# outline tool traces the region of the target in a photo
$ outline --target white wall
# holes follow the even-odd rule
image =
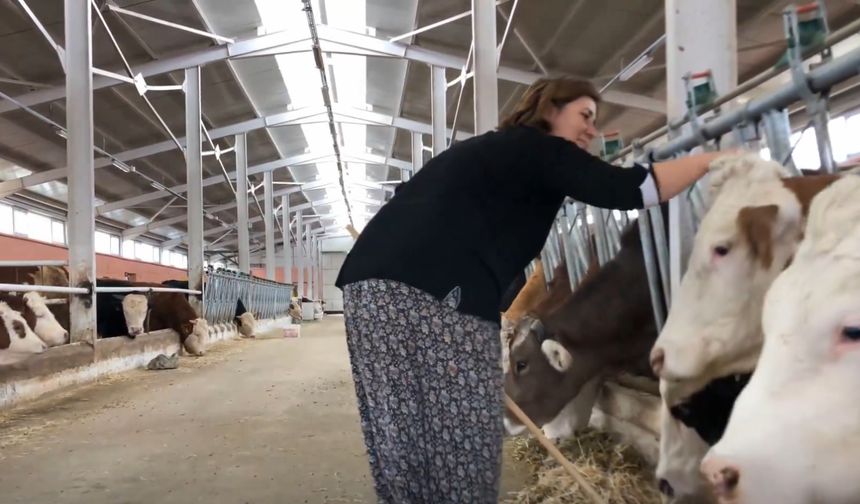
[[[352,238],[347,236],[348,237],[337,237],[325,239],[321,242],[321,250],[323,253],[328,252],[347,252],[352,248],[354,241]]]
[[[334,311],[339,312],[343,310],[343,299],[342,292],[335,284],[336,279],[346,257],[346,252],[324,252],[322,253],[323,283],[323,297],[326,311]]]

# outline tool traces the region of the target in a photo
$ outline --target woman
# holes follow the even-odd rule
[[[530,87],[512,114],[503,121],[499,129],[456,144],[428,162],[367,224],[346,260],[336,284],[344,291],[345,324],[362,426],[378,498],[384,503],[488,503],[497,501],[503,435],[499,329],[499,305],[502,294],[514,278],[540,252],[558,210],[566,195],[597,207],[623,210],[648,207],[671,198],[703,176],[716,153],[699,154],[669,161],[623,168],[608,164],[585,151],[597,134],[595,124],[599,94],[590,83],[569,78],[541,79]]]

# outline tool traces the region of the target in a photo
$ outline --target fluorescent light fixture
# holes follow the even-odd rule
[[[62,138],[66,139],[68,138],[66,130],[65,130],[61,128],[55,128],[55,133]]]
[[[111,163],[113,166],[126,173],[130,173],[135,171],[135,168],[117,159],[112,159]]]
[[[627,81],[640,71],[646,66],[653,61],[653,57],[649,54],[644,54],[638,58],[624,69],[619,76],[619,81]]]
[[[158,182],[154,181],[153,180],[150,184],[152,188],[153,188],[159,191],[163,191],[167,189],[165,186]]]
[[[290,99],[289,109],[324,105],[319,70],[311,52],[277,55],[275,58]],[[327,57],[324,65],[333,98],[339,103],[369,110],[374,110],[367,103],[367,57],[360,55],[331,54]],[[266,33],[286,31],[300,35],[310,36],[306,18],[301,11],[300,2],[286,2],[282,0],[254,0]],[[370,29],[366,25],[366,0],[325,0],[328,25],[357,33],[367,33]],[[327,123],[316,123],[300,125],[307,146],[305,152],[323,155],[335,153],[331,132]],[[338,137],[334,140],[346,150],[364,152],[367,142],[367,127],[362,124],[341,124],[337,129]],[[330,180],[326,175],[339,173],[335,163],[315,163],[321,180]],[[366,169],[363,163],[349,163],[352,174],[366,179]],[[319,22],[321,0],[312,0],[312,6]],[[334,183],[339,183],[339,179],[333,176]],[[342,202],[344,214],[347,205]]]

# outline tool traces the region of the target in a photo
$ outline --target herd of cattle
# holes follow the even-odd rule
[[[177,292],[116,293],[96,292],[96,333],[99,338],[120,337],[134,338],[142,333],[170,328],[179,335],[182,347],[190,354],[200,356],[204,354],[209,328],[206,320],[198,315],[186,294]],[[51,347],[69,343],[70,312],[69,303],[70,295],[49,293],[44,296],[23,286],[20,293],[0,293],[0,366],[20,362]],[[65,267],[45,266],[0,267],[0,283],[58,286],[69,287],[68,271]],[[188,288],[188,281],[170,280],[162,283],[134,282],[120,279],[100,278],[96,280],[96,287],[159,287]],[[250,337],[254,335],[256,323],[253,313],[247,310],[240,299],[237,303],[234,321],[243,336]]]
[[[619,254],[601,267],[593,264],[581,284],[571,292],[563,264],[547,286],[539,265],[501,317],[505,392],[552,438],[568,437],[587,425],[601,385],[606,378],[621,372],[658,377],[662,407],[657,484],[664,495],[675,502],[768,503],[850,503],[860,499],[860,482],[853,465],[860,450],[860,402],[853,399],[854,386],[860,386],[860,177],[856,173],[788,177],[779,164],[748,154],[721,158],[712,164],[709,179],[709,206],[698,227],[686,271],[672,301],[666,322],[659,334],[654,323],[638,227],[634,222],[623,234]],[[504,420],[510,435],[525,430],[509,412]]]

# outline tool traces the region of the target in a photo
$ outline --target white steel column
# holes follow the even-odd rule
[[[498,99],[496,13],[495,0],[472,0],[472,31],[474,47],[474,100],[475,134],[478,135],[494,129],[498,126]]]
[[[447,110],[446,105],[446,76],[444,67],[431,66],[431,85],[432,143],[434,157],[440,154],[445,148],[447,144],[446,137],[446,114]]]
[[[247,172],[248,163],[247,160],[247,144],[246,133],[236,135],[235,140],[236,172],[237,223],[238,229],[238,259],[240,271],[246,274],[250,274],[250,253],[248,219],[248,195]]]
[[[307,281],[305,290],[306,296],[313,300],[313,282],[312,278],[313,274],[312,272],[313,256],[311,248],[311,224],[305,224],[305,244],[304,242],[305,249],[303,256],[304,257],[303,264],[303,268],[306,274]]]
[[[304,271],[305,255],[303,251],[303,238],[304,234],[303,211],[297,211],[296,222],[296,253],[295,255],[296,267],[298,271],[298,292],[300,297],[306,296]]]
[[[318,268],[316,247],[317,245],[316,237],[312,234],[310,238],[311,264],[311,268],[310,266],[312,280],[311,285],[312,299],[316,301],[319,299],[318,294],[318,280],[317,275],[319,268]]]
[[[89,0],[65,0],[65,26],[67,109],[68,136],[67,140],[68,192],[68,240],[70,285],[75,286],[92,285],[95,280],[94,223],[94,204],[93,106],[91,9]],[[95,295],[72,295],[70,305],[70,337],[72,342],[94,342],[96,323]]]
[[[289,201],[289,195],[285,195],[281,197],[282,232],[284,261],[283,260],[284,279],[284,283],[292,283],[292,263],[293,263],[291,242],[290,235],[290,223],[289,216],[290,212]]]
[[[411,132],[412,160],[412,164],[413,170],[411,176],[413,176],[423,167],[423,137],[421,133]]]
[[[717,92],[723,94],[737,87],[737,47],[736,0],[728,0],[717,2],[710,0],[667,0],[665,4],[667,71],[667,112],[669,120],[675,120],[687,113],[683,75],[688,72],[698,72],[711,69]],[[685,192],[671,201],[669,207],[670,282],[672,294],[676,293],[687,264],[692,245],[693,229],[689,204]]]
[[[203,262],[203,200],[202,187],[201,114],[200,71],[199,66],[185,69],[186,144],[187,192],[187,225],[188,231],[187,242],[188,246],[187,269],[189,289],[196,290],[201,290],[202,286]],[[189,299],[198,314],[202,316],[202,308],[201,301],[192,295]]]
[[[264,215],[265,237],[265,257],[266,277],[270,280],[276,280],[275,262],[274,227],[273,185],[273,175],[271,171],[264,173]]]

